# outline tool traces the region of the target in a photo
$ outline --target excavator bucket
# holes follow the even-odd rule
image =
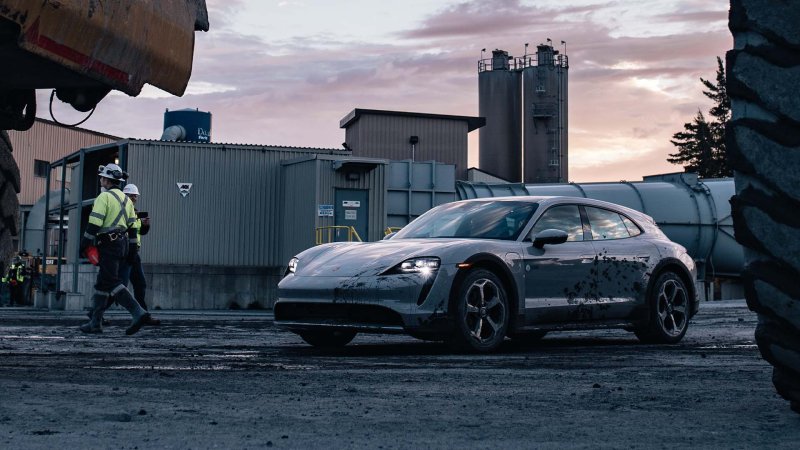
[[[144,83],[149,83],[177,96],[184,94],[191,73],[194,44],[194,31],[209,29],[205,0],[119,0],[102,2],[95,0],[0,0],[0,59],[5,67],[13,67],[13,71],[0,72],[0,85],[5,89],[37,89],[54,88],[107,90],[113,88],[134,96],[139,95]]]

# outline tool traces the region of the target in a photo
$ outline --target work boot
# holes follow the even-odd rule
[[[128,290],[127,288],[123,288],[116,294],[115,299],[118,303],[131,313],[133,319],[130,326],[126,330],[126,335],[132,335],[138,332],[142,326],[146,325],[151,318],[150,314],[139,305]]]
[[[101,322],[102,326],[108,326],[111,324],[109,320],[105,318],[103,318]],[[90,312],[87,312],[87,316],[88,316],[90,320],[92,317],[92,311],[88,311]]]
[[[148,313],[149,318],[147,320],[146,324],[148,325],[155,326],[159,326],[161,325],[161,321],[158,319],[153,317]]]
[[[80,331],[87,333],[102,333],[103,313],[104,315],[107,298],[107,295],[98,294],[93,295],[93,308],[90,314],[90,321],[84,324],[79,327]]]

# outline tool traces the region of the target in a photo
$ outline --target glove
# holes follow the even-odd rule
[[[132,244],[129,244],[128,253],[126,258],[126,262],[128,265],[132,265],[135,261],[138,253],[138,245],[134,243],[130,243]]]

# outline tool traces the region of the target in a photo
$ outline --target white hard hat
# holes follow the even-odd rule
[[[138,188],[135,184],[129,183],[127,184],[126,184],[123,190],[124,195],[125,194],[136,195],[140,195],[139,192]]]
[[[128,178],[128,174],[121,169],[117,164],[112,164],[103,165],[99,166],[98,171],[99,176],[115,180],[120,181],[124,180]]]

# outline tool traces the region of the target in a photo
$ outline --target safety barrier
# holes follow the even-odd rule
[[[354,227],[350,226],[326,226],[324,227],[318,227],[315,229],[316,241],[316,245],[334,242],[363,242]],[[346,240],[342,238],[346,232]]]

